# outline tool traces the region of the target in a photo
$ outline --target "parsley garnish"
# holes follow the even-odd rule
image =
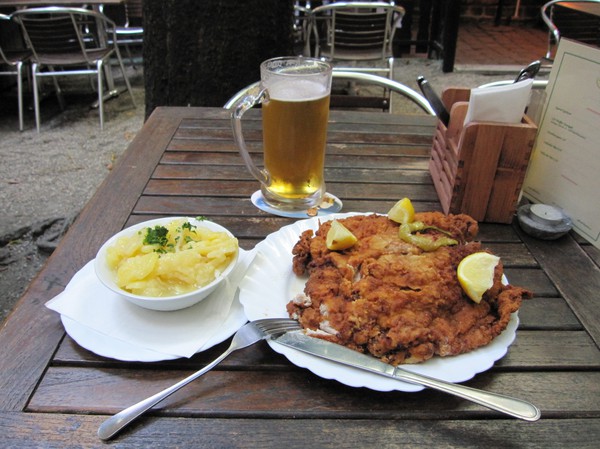
[[[182,228],[185,229],[189,229],[187,230],[191,231],[196,228],[196,226],[191,224],[191,223],[186,221],[186,222],[182,224]]]
[[[175,244],[169,242],[168,233],[169,231],[167,227],[158,225],[153,228],[145,228],[146,234],[143,241],[144,245],[155,245],[159,246],[153,251],[162,254],[175,251]],[[196,226],[189,222],[185,222],[175,231],[180,235],[175,235],[174,239],[177,244],[180,240],[182,231],[186,229],[190,232],[196,233]],[[190,236],[186,235],[183,239],[185,243],[190,243],[195,240]]]
[[[161,246],[165,246],[168,242],[167,233],[168,235],[168,230],[166,227],[157,225],[153,228],[147,228],[147,232],[143,242],[148,245],[157,244]]]

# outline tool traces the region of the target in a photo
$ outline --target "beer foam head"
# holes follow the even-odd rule
[[[320,83],[306,79],[287,79],[285,80],[271,80],[266,86],[268,90],[270,99],[273,99],[285,101],[304,101],[318,99],[328,95],[328,89]]]

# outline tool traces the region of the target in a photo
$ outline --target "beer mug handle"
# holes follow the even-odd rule
[[[259,182],[267,187],[271,184],[271,178],[269,174],[266,170],[257,168],[251,158],[243,137],[241,119],[245,112],[257,104],[268,101],[268,94],[266,88],[262,88],[256,93],[250,93],[240,100],[234,107],[231,116],[231,121],[234,139],[238,147],[240,153],[249,171]]]

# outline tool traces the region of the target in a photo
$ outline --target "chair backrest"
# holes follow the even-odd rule
[[[118,27],[128,28],[135,27],[143,27],[143,0],[124,0],[126,1],[116,4],[105,4],[100,6],[100,11],[116,23]]]
[[[309,37],[308,24],[310,12],[310,2],[305,2],[295,1],[294,4],[293,27],[294,38],[297,43],[303,44],[307,42]]]
[[[418,92],[402,83],[385,77],[374,74],[344,70],[333,70],[333,79],[355,82],[353,83],[381,87],[390,93],[384,99],[384,108],[392,112],[393,99],[392,94],[395,93],[409,100],[429,115],[435,115],[435,112],[426,98]],[[335,99],[341,107],[345,107],[344,103],[351,107],[372,107],[381,108],[381,99],[372,106],[369,106],[369,99],[362,103],[359,96],[354,97],[355,101],[347,102],[341,101],[340,95]],[[332,97],[332,104],[335,102]],[[351,96],[347,97],[352,100]]]
[[[29,53],[22,38],[22,36],[18,24],[11,19],[11,17],[4,14],[0,14],[0,62],[8,65],[13,66],[27,58]]]
[[[125,3],[119,3],[117,4],[103,4],[99,6],[99,11],[108,17],[115,23],[117,27],[129,27],[129,21],[127,11],[125,7]]]
[[[435,112],[429,103],[420,93],[401,83],[388,78],[372,74],[342,70],[333,70],[333,78],[357,82],[382,87],[398,94],[408,99],[429,115],[435,115]],[[258,88],[260,82],[256,82],[239,91],[226,102],[223,109],[232,109],[234,105],[252,91]]]
[[[583,14],[576,11],[569,12],[565,11],[561,11],[561,17],[555,14],[555,6],[560,6],[561,3],[577,4],[594,3],[600,5],[600,0],[574,0],[570,1],[562,0],[552,0],[541,6],[541,18],[547,26],[549,31],[547,52],[545,58],[551,60],[553,59],[553,48],[558,45],[561,35],[568,35],[568,37],[583,42],[595,45],[600,45],[600,38],[599,34],[600,19],[594,16],[589,19],[590,23],[584,23]]]
[[[127,13],[128,26],[142,27],[143,23],[142,24],[143,13],[143,4],[142,0],[126,0],[125,5],[126,15]]]
[[[97,12],[80,8],[47,7],[18,10],[11,16],[21,25],[26,43],[32,51],[34,62],[51,64],[57,57],[62,56],[62,65],[67,65],[70,61],[65,55],[72,55],[72,62],[83,61],[92,65],[96,59],[97,54],[96,50],[108,50],[110,47],[106,38],[107,30],[111,25],[114,29],[114,23],[105,16]]]
[[[353,51],[364,53],[368,50],[373,55],[373,59],[383,59],[391,54],[393,36],[405,13],[404,9],[391,3],[379,2],[337,2],[315,8],[310,13],[310,24],[315,37],[315,56],[319,56],[324,44],[328,48],[328,55],[332,60],[339,59],[349,60],[347,53]]]

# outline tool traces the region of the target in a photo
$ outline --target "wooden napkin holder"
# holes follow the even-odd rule
[[[510,223],[514,216],[538,127],[525,114],[520,124],[508,124],[492,122],[472,122],[463,127],[471,89],[449,88],[442,93],[442,101],[450,113],[448,128],[439,120],[433,142],[429,168],[439,198],[445,213],[465,213],[482,222]]]

